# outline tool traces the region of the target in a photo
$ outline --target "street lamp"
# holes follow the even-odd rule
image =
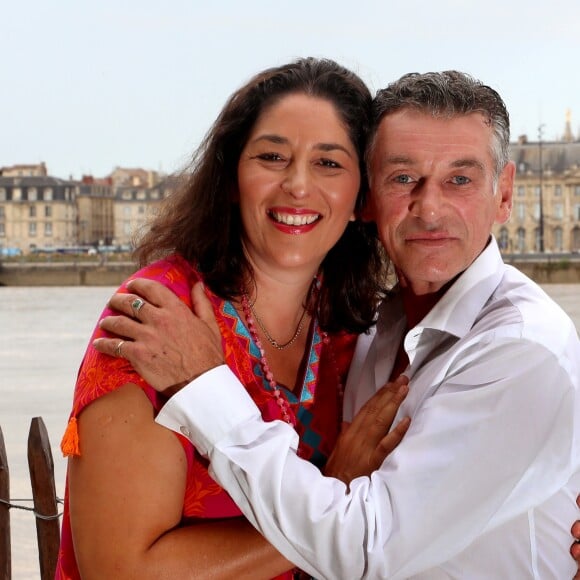
[[[544,225],[543,202],[543,176],[542,143],[543,130],[544,124],[540,124],[538,128],[539,148],[539,251],[544,254]]]

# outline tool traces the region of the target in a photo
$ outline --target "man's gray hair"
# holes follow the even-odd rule
[[[482,114],[491,128],[494,136],[491,153],[495,164],[495,182],[509,160],[509,142],[510,136],[509,115],[504,102],[498,93],[493,89],[467,74],[453,71],[407,74],[378,92],[373,101],[371,127],[366,154],[367,166],[370,161],[374,149],[377,130],[382,119],[386,116],[402,109],[412,109],[438,117],[450,118],[475,113]]]

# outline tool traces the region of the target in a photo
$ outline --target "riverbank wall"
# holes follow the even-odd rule
[[[67,263],[29,263],[15,262],[0,264],[0,286],[118,286],[129,276],[137,270],[137,266],[131,262],[102,264],[75,262]],[[576,284],[580,283],[580,261],[552,260],[532,261],[528,260],[522,261],[513,260],[509,262],[539,284]]]
[[[105,264],[85,263],[5,263],[0,266],[0,286],[117,286],[137,270],[137,266],[130,262]]]

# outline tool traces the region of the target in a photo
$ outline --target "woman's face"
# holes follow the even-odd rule
[[[275,277],[293,275],[301,271],[310,276],[315,274],[325,256],[342,235],[349,220],[354,219],[354,209],[360,184],[359,156],[334,106],[330,101],[298,93],[288,95],[266,110],[257,120],[242,151],[238,164],[239,201],[246,253],[254,269]]]

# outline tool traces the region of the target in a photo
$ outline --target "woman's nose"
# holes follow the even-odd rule
[[[287,193],[296,198],[301,198],[308,195],[311,185],[311,177],[307,167],[296,164],[289,167],[284,177],[282,184],[282,189]]]

